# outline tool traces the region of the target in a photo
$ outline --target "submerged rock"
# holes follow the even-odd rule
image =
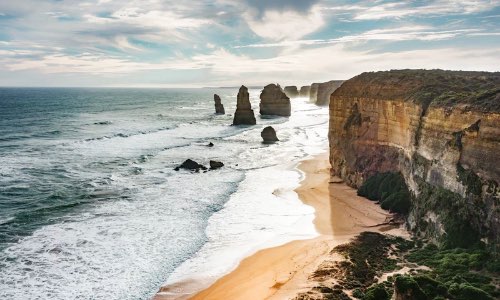
[[[221,102],[221,98],[216,94],[214,94],[215,109],[215,113],[218,114],[225,114],[225,110],[223,104]]]
[[[291,114],[291,109],[290,100],[287,96],[283,91],[279,85],[274,84],[270,84],[265,86],[261,93],[260,98],[261,99],[260,106],[260,115],[267,115],[290,116]]]
[[[290,98],[294,98],[299,96],[299,92],[296,86],[286,86],[284,89],[284,93]]]
[[[273,143],[280,140],[276,137],[276,132],[274,128],[270,126],[268,126],[263,129],[261,133],[261,137],[263,138],[264,143]]]
[[[181,169],[185,169],[198,172],[201,170],[206,170],[208,169],[204,166],[190,159],[185,160],[182,164],[175,168],[174,169],[175,171],[179,171]]]
[[[242,85],[239,90],[237,98],[237,105],[233,120],[233,125],[255,125],[256,121],[253,110],[251,109],[251,105],[249,100],[249,96],[248,89]]]
[[[210,169],[214,170],[217,169],[221,168],[225,165],[222,162],[210,160],[209,165],[210,163]]]

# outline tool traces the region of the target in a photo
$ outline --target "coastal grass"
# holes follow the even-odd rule
[[[465,300],[469,299],[486,300],[500,299],[500,291],[497,286],[500,281],[500,260],[485,249],[478,248],[470,249],[457,248],[449,249],[442,249],[430,243],[420,248],[422,241],[412,243],[403,242],[403,249],[408,249],[408,245],[415,245],[408,251],[404,252],[399,261],[401,265],[412,265],[425,266],[430,269],[412,269],[409,274],[390,276],[386,281],[372,285],[364,291],[360,289],[353,293],[354,297],[365,300],[380,299],[389,299],[394,291],[400,295],[407,295],[408,299],[423,300],[432,299],[436,300],[443,299]],[[388,292],[390,296],[386,297],[384,291]],[[395,239],[388,239],[394,242],[399,243]]]
[[[295,300],[322,299],[349,299],[347,295],[351,294],[354,298],[364,300],[389,300],[395,294],[414,300],[440,299],[463,300],[470,299],[485,300],[500,299],[500,291],[498,287],[500,281],[500,260],[492,254],[485,248],[466,249],[462,248],[444,249],[419,239],[409,240],[398,237],[372,232],[363,232],[349,243],[335,247],[331,253],[343,255],[344,260],[336,262],[332,265],[327,264],[319,267],[312,277],[320,282],[333,279],[338,283],[332,286],[321,285],[297,296]],[[399,274],[388,276],[386,280],[380,282],[379,278],[384,274],[400,270],[405,266],[411,269],[404,275]]]
[[[425,107],[431,106],[444,107],[453,107],[459,104],[465,105],[467,108],[481,111],[494,112],[500,112],[500,101],[498,101],[500,93],[500,72],[445,71],[437,69],[433,70],[404,69],[398,70],[371,72],[366,72],[354,77],[359,81],[368,83],[372,86],[391,86],[396,85],[404,88],[385,91],[379,94],[380,97],[388,98],[389,97],[401,99],[405,101],[413,101]]]

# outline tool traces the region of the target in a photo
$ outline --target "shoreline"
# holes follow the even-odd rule
[[[303,203],[313,207],[315,211],[314,224],[319,236],[311,239],[293,241],[280,246],[263,249],[242,260],[236,269],[220,278],[209,287],[190,297],[186,295],[181,298],[167,298],[175,299],[288,299],[315,286],[317,282],[310,280],[309,276],[323,261],[332,259],[330,252],[333,247],[349,242],[352,238],[364,231],[382,232],[402,236],[408,236],[405,230],[391,226],[378,225],[385,223],[392,215],[382,209],[375,203],[357,195],[355,190],[342,183],[330,183],[328,152],[314,156],[299,163],[297,168],[305,175],[299,186],[295,191]],[[168,299],[155,297],[154,299]]]

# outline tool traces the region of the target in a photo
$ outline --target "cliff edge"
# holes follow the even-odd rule
[[[466,242],[473,243],[480,239],[495,248],[500,240],[500,168],[498,164],[500,160],[500,73],[429,70],[395,70],[391,71],[363,73],[345,82],[331,95],[329,108],[330,112],[329,134],[332,175],[339,176],[353,187],[359,187],[370,177],[382,172],[400,172],[412,194],[411,205],[406,219],[408,227],[419,235],[429,238],[437,243],[461,243],[463,239],[473,239]]]

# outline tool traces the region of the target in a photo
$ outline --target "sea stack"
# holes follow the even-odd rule
[[[225,110],[223,104],[221,103],[221,99],[218,94],[214,94],[215,109],[215,113],[218,114],[225,114]]]
[[[310,86],[302,86],[300,89],[299,96],[301,97],[305,97],[309,98],[310,90]]]
[[[309,93],[309,98],[310,102],[315,103],[316,103],[317,99],[318,90],[320,83],[313,83],[310,88]]]
[[[256,121],[253,110],[251,109],[251,105],[249,99],[249,95],[247,87],[242,85],[239,90],[237,97],[237,107],[235,112],[233,121],[233,125],[255,125]]]
[[[284,93],[290,98],[295,98],[299,96],[299,92],[296,86],[286,86],[284,89]]]
[[[260,104],[260,114],[264,115],[291,116],[291,109],[290,100],[287,96],[283,91],[279,85],[271,84],[265,86],[260,96],[261,101]]]
[[[315,103],[321,106],[325,106],[329,104],[331,95],[336,89],[340,87],[343,82],[342,80],[333,80],[328,82],[320,83],[318,86],[316,99]]]
[[[266,143],[273,143],[280,140],[276,137],[276,132],[274,128],[270,126],[268,126],[264,128],[261,133],[261,137],[263,138],[263,142]]]

